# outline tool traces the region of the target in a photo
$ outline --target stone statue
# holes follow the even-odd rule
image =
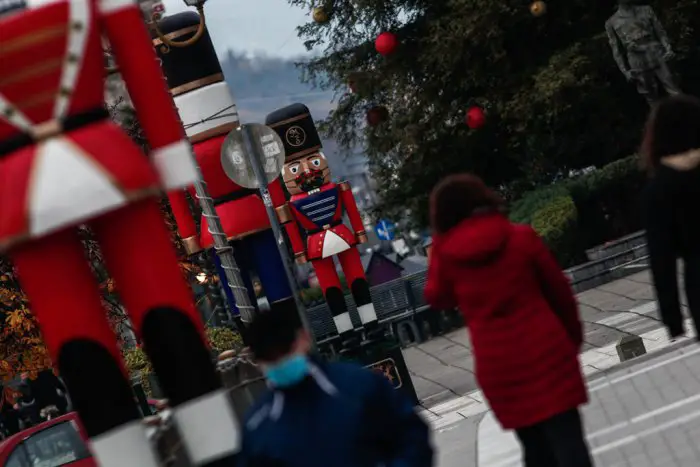
[[[681,91],[675,82],[666,62],[674,56],[667,34],[650,5],[641,5],[636,0],[619,0],[618,9],[606,22],[606,31],[614,58],[620,70],[629,82],[635,82],[639,93],[644,97],[650,105],[660,98],[659,81],[669,95],[679,94]]]

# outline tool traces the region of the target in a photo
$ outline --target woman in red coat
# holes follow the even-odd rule
[[[587,393],[577,356],[583,339],[576,300],[567,279],[549,251],[531,227],[511,223],[504,214],[504,201],[476,176],[462,174],[449,176],[436,187],[431,196],[431,219],[433,231],[433,245],[425,294],[429,303],[436,309],[460,308],[470,334],[475,362],[476,378],[494,414],[504,429],[515,429],[524,451],[524,462],[527,467],[590,467],[592,463],[583,431],[578,407],[587,402]]]

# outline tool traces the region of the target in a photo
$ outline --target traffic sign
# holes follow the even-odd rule
[[[395,237],[395,225],[391,222],[383,219],[379,221],[375,227],[375,231],[379,239],[383,240],[392,241]]]
[[[225,174],[236,184],[245,188],[254,189],[260,187],[249,158],[253,155],[247,154],[241,128],[235,128],[228,134],[221,148],[221,161]],[[261,153],[264,158],[261,162],[268,184],[280,176],[285,160],[285,153],[282,141],[278,134],[273,130],[265,125],[255,123],[245,125],[252,130],[254,142],[256,139],[262,150]]]

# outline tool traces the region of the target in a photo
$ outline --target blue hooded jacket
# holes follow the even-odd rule
[[[353,364],[343,363],[323,363],[315,361],[310,363],[309,376],[301,383],[291,388],[279,389],[272,388],[256,402],[246,418],[242,449],[237,467],[428,467],[434,465],[428,425],[416,412],[412,404],[381,375]]]

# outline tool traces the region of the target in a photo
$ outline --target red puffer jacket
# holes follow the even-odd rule
[[[483,214],[466,220],[445,234],[434,237],[432,254],[425,293],[427,300],[434,308],[445,309],[457,306],[461,310],[472,341],[476,378],[495,415],[505,429],[513,429],[528,426],[587,402],[587,393],[577,356],[582,342],[582,328],[579,320],[577,303],[567,279],[549,251],[531,227],[512,224],[501,214]]]

